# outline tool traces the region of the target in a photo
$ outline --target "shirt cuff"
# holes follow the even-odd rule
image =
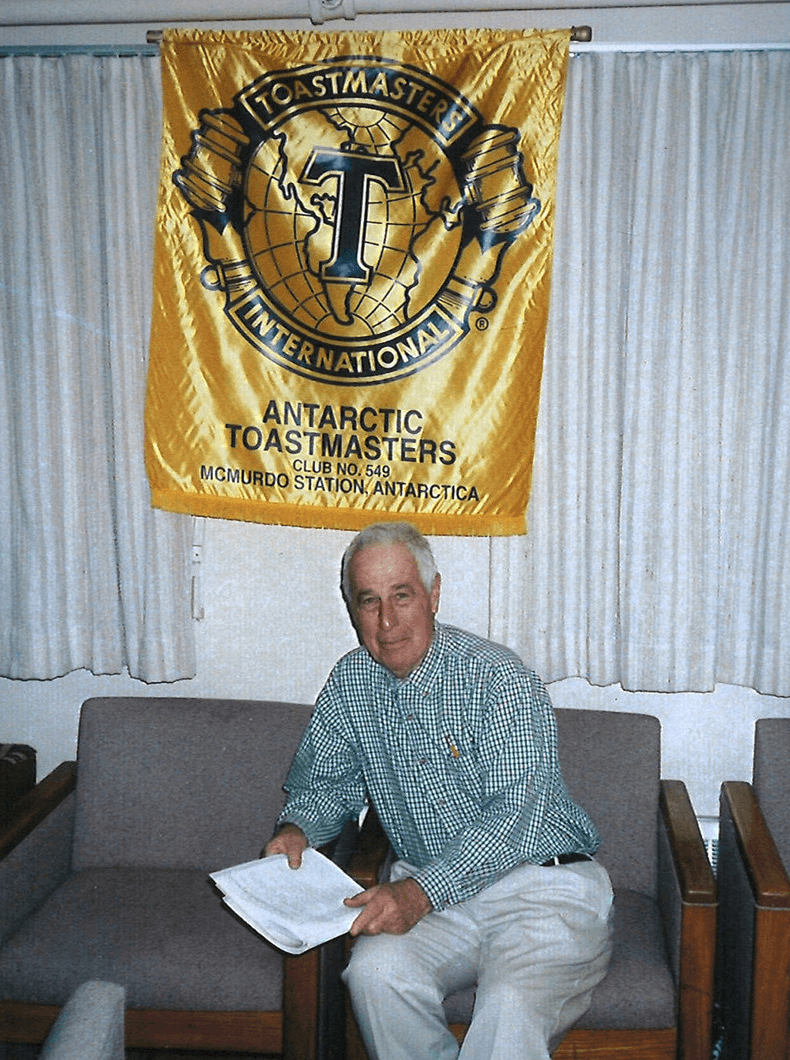
[[[428,898],[433,909],[438,911],[461,900],[457,886],[451,874],[439,865],[432,865],[414,873],[413,877],[423,890]]]
[[[316,836],[310,822],[293,814],[288,814],[280,817],[277,822],[276,827],[276,831],[287,825],[293,825],[299,828],[304,834],[310,847],[317,847],[328,841]]]

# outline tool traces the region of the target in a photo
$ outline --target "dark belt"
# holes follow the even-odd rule
[[[561,866],[586,861],[590,861],[594,860],[592,855],[584,853],[564,853],[553,857],[543,862],[541,867]]]

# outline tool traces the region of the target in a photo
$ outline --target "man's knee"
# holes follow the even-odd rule
[[[360,936],[355,942],[348,965],[343,973],[343,978],[353,996],[374,993],[382,989],[391,989],[398,978],[397,973],[401,963],[396,951],[398,947],[392,943],[397,941],[398,936],[381,935],[377,936]]]
[[[443,994],[432,963],[421,960],[421,953],[408,944],[407,936],[382,934],[375,936],[360,936],[354,945],[349,963],[343,974],[343,978],[353,998],[376,999],[377,1003],[387,1005],[387,997],[418,999],[434,1006],[441,1004]]]

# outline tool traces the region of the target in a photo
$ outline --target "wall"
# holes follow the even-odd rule
[[[349,534],[205,520],[199,584],[206,616],[196,624],[199,672],[193,680],[152,688],[123,675],[98,677],[82,671],[49,682],[0,680],[0,740],[29,742],[38,749],[40,776],[75,754],[79,706],[87,696],[129,694],[224,696],[312,701],[336,657],[356,644],[338,589],[337,564]],[[663,774],[686,779],[698,814],[715,817],[720,779],[750,779],[753,725],[757,717],[788,715],[789,701],[726,686],[706,695],[627,693],[616,687],[596,688],[579,678],[556,682],[550,689],[556,705],[651,713],[660,717],[663,727]],[[457,25],[522,26],[593,25],[595,47],[632,42],[650,45],[787,42],[790,38],[790,4],[688,4],[670,7],[597,8],[528,12],[489,12],[484,16],[426,15],[391,18],[360,16],[353,25],[362,28]],[[444,581],[440,618],[484,634],[488,631],[488,546],[486,540],[438,538],[433,541]],[[69,26],[3,26],[0,14],[0,45],[141,43],[154,24]],[[307,19],[277,23],[278,28],[312,29]],[[343,29],[343,22],[324,25],[324,29]],[[105,10],[122,9],[117,0]]]

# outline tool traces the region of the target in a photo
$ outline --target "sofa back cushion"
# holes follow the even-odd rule
[[[766,718],[757,720],[755,728],[753,782],[758,801],[772,834],[786,870],[790,873],[790,718]]]
[[[77,799],[73,856],[74,868],[129,865],[213,870],[257,857],[271,834],[284,800],[283,783],[312,710],[312,706],[256,701],[139,697],[94,698],[83,703],[79,729]]]
[[[657,718],[648,715],[589,710],[557,709],[560,762],[570,794],[591,816],[602,838],[598,856],[609,872],[615,887],[631,889],[650,895],[656,895],[658,805],[660,786],[660,724]]]

